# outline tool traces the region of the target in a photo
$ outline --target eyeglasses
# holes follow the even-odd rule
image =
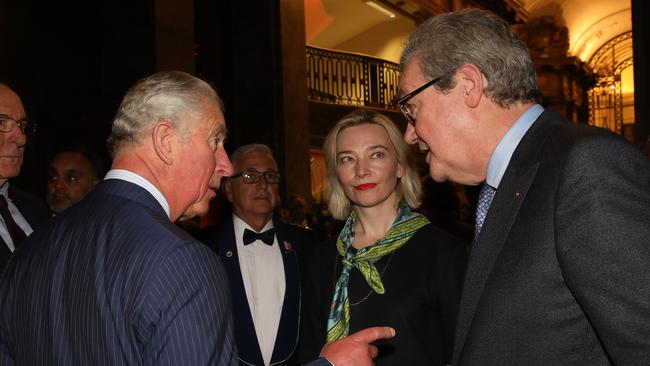
[[[37,123],[24,119],[18,121],[4,114],[0,114],[0,132],[6,133],[11,132],[17,125],[24,135],[30,135],[36,132]]]
[[[415,114],[413,113],[411,105],[408,104],[408,101],[421,92],[432,85],[441,80],[439,76],[426,83],[414,90],[404,96],[397,101],[397,104],[409,123],[414,127],[416,121]]]
[[[254,184],[259,182],[262,176],[264,176],[264,178],[268,184],[278,184],[280,181],[280,173],[277,171],[272,171],[274,170],[263,172],[263,173],[256,170],[245,170],[240,173],[231,176],[227,179],[234,179],[242,176],[244,183],[250,184]]]

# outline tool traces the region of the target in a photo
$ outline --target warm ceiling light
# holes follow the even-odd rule
[[[381,5],[372,1],[366,1],[365,3],[369,6],[389,17],[394,19],[396,15],[392,12]]]

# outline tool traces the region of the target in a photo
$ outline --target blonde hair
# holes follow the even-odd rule
[[[386,116],[375,111],[361,109],[350,113],[337,122],[327,135],[323,148],[326,160],[328,189],[327,190],[328,207],[334,218],[341,220],[346,219],[350,214],[352,207],[350,200],[346,196],[337,174],[337,142],[339,134],[345,129],[364,124],[372,124],[381,126],[385,129],[395,150],[398,163],[404,167],[404,174],[399,180],[395,190],[399,202],[404,200],[412,209],[420,206],[422,191],[421,184],[417,173],[415,161],[409,146],[404,140],[401,133],[393,122]]]

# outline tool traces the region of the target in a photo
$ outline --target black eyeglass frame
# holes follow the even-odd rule
[[[396,102],[402,112],[406,118],[408,123],[415,127],[416,118],[412,114],[408,107],[408,101],[427,88],[433,85],[441,80],[441,77],[437,77],[419,87],[402,97]]]
[[[27,119],[16,120],[8,115],[4,114],[0,114],[0,121],[9,121],[13,122],[12,127],[8,129],[4,129],[0,128],[0,133],[7,133],[12,132],[14,128],[18,127],[24,135],[28,136],[34,134],[37,129],[37,123],[31,120]],[[4,123],[0,122],[0,126]]]
[[[241,177],[244,183],[249,184],[255,184],[259,182],[263,175],[266,183],[271,184],[279,184],[281,176],[279,172],[274,170],[270,170],[265,172],[260,172],[256,170],[245,170],[239,173],[228,177],[228,179],[235,179]],[[272,181],[272,178],[268,177],[273,175],[277,176],[277,181]]]

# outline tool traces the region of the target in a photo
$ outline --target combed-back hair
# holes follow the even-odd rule
[[[440,77],[440,81],[434,85],[440,91],[445,92],[455,87],[454,74],[463,64],[472,64],[479,68],[487,80],[486,96],[501,107],[507,107],[517,102],[532,102],[541,103],[542,95],[539,89],[537,76],[527,46],[514,32],[508,23],[492,13],[474,8],[467,8],[456,12],[442,14],[433,17],[418,27],[411,35],[404,50],[400,61],[402,70],[409,61],[415,58],[419,60],[421,70],[424,76],[429,79]]]
[[[140,142],[140,136],[151,129],[155,124],[163,120],[167,120],[182,131],[186,131],[188,121],[193,119],[187,117],[196,115],[205,99],[217,102],[223,113],[223,104],[216,92],[207,82],[181,71],[165,71],[154,74],[139,81],[132,87],[128,91],[123,99],[114,119],[111,133],[108,139],[109,150],[114,157],[124,146],[137,146]]]
[[[254,143],[240,146],[236,149],[230,154],[230,160],[233,166],[233,172],[237,173],[241,167],[239,167],[239,159],[246,155],[251,154],[267,155],[271,157],[275,161],[272,150],[268,146],[264,144]]]

